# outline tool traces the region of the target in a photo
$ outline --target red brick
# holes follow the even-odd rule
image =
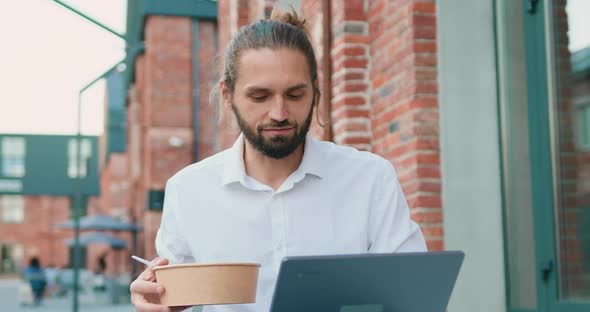
[[[413,11],[419,13],[435,13],[436,11],[436,7],[435,2],[429,2],[419,1],[414,3],[413,4]]]
[[[438,92],[438,86],[436,82],[427,82],[421,83],[423,82],[418,82],[415,86],[415,92],[418,94],[437,94]]]
[[[372,87],[375,89],[376,89],[382,86],[386,80],[385,76],[381,74],[378,74],[373,81]]]
[[[366,137],[347,137],[343,139],[342,140],[341,144],[349,145],[364,144],[370,144],[371,142],[370,138]]]
[[[434,27],[417,27],[413,29],[413,34],[415,39],[435,39],[436,37],[436,28]]]
[[[334,38],[334,42],[333,47],[335,48],[345,43],[360,44],[365,44],[369,43],[369,37],[365,35],[347,34],[343,34],[345,35],[338,36]]]
[[[369,14],[368,13],[369,19],[371,19],[380,14],[384,11],[385,6],[384,3],[386,1],[382,0],[372,0],[374,1],[369,1],[370,5]]]
[[[421,212],[415,213],[411,212],[411,218],[418,223],[441,223],[442,221],[442,213],[440,212]]]
[[[440,182],[432,182],[417,180],[412,180],[414,181],[410,181],[405,185],[404,186],[404,192],[407,194],[413,194],[417,192],[431,193],[440,194],[441,190],[441,186]]]
[[[369,113],[367,110],[363,109],[345,109],[340,112],[338,112],[334,117],[333,115],[334,122],[346,118],[352,118],[363,117],[367,118],[369,117]]]
[[[365,3],[365,2],[369,0],[346,0],[348,1],[344,1],[344,9],[347,11],[364,11]]]
[[[419,195],[415,197],[409,197],[408,200],[410,207],[431,208],[442,208],[441,199],[439,195]]]
[[[359,106],[366,105],[366,99],[362,97],[348,97],[348,96],[344,98],[333,104],[333,110],[337,110],[338,109],[342,106]]]
[[[424,236],[428,239],[429,238],[442,238],[443,236],[443,231],[442,227],[422,227],[422,232]]]
[[[412,23],[415,25],[419,25],[421,27],[428,26],[435,27],[436,25],[436,19],[434,15],[414,15],[412,19]]]
[[[368,89],[368,85],[363,83],[346,83],[344,86],[344,92],[366,92]]]
[[[444,250],[444,244],[443,240],[432,240],[432,239],[426,241],[427,245],[427,249],[430,251],[440,251]]]
[[[414,42],[413,47],[413,51],[416,53],[425,53],[423,52],[432,53],[437,53],[437,48],[436,43],[437,42],[428,40],[429,41],[422,41]]]

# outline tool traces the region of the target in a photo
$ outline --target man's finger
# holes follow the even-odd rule
[[[165,258],[156,258],[150,262],[155,266],[166,265],[169,263],[169,260]]]
[[[148,294],[157,295],[161,295],[164,291],[164,290],[163,286],[157,283],[148,281],[140,280],[135,280],[131,285],[130,289],[132,293],[136,293],[144,295]]]
[[[139,279],[147,281],[155,281],[156,279],[155,274],[153,270],[153,267],[157,266],[166,265],[169,263],[168,259],[162,258],[157,258],[151,261],[152,265],[148,267],[139,275],[138,279]]]
[[[139,275],[138,280],[149,281],[155,281],[156,279],[154,271],[150,268],[148,268],[145,270]]]
[[[136,311],[141,312],[170,312],[170,308],[166,306],[160,304],[156,304],[145,302],[137,302],[136,304],[135,302]]]

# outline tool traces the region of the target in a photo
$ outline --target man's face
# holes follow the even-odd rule
[[[288,156],[303,142],[311,124],[313,109],[313,89],[308,67],[305,57],[301,52],[290,49],[261,49],[259,50],[246,50],[241,55],[238,66],[238,77],[236,81],[233,96],[224,96],[226,104],[230,105],[242,132],[250,144],[265,155],[277,159]]]

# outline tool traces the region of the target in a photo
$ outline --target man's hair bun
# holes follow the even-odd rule
[[[306,19],[302,19],[297,13],[294,8],[290,4],[291,12],[284,12],[279,9],[275,6],[271,14],[270,19],[271,20],[286,23],[296,27],[306,33],[309,38],[309,33],[306,27]]]

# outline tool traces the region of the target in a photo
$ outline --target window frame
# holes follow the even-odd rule
[[[26,140],[24,137],[14,136],[7,136],[2,138],[0,146],[0,150],[2,162],[2,176],[6,177],[21,178],[25,176],[26,172]]]
[[[0,219],[2,223],[7,224],[20,224],[24,222],[25,218],[25,200],[24,196],[20,195],[3,195],[0,199]]]

